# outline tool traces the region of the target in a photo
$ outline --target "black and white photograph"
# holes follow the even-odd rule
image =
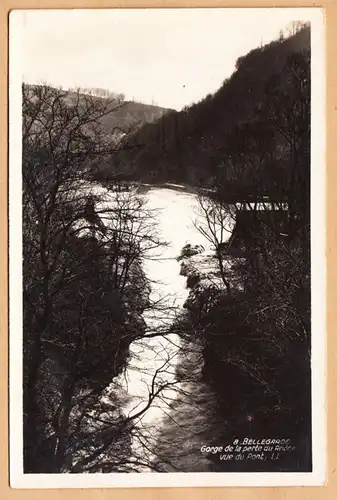
[[[325,215],[324,15],[320,8],[236,8],[188,9],[14,10],[10,16],[9,86],[10,362],[10,452],[11,486],[22,488],[164,486],[319,485],[325,481]]]

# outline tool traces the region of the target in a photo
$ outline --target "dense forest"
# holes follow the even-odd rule
[[[123,101],[121,96],[92,95],[77,91],[65,91],[45,86],[23,86],[23,279],[24,323],[23,346],[24,368],[24,458],[25,472],[129,472],[144,467],[160,471],[182,470],[187,471],[306,471],[311,470],[311,421],[310,230],[310,27],[301,25],[295,34],[254,50],[238,59],[234,73],[216,93],[179,112]],[[153,211],[149,210],[142,196],[128,190],[121,191],[117,179],[157,185],[167,182],[188,185],[198,194],[199,218],[196,228],[212,246],[216,280],[203,280],[201,269],[193,265],[193,253],[182,253],[182,270],[191,291],[183,309],[170,326],[149,333],[142,313],[161,307],[149,299],[151,286],[143,268],[148,250],[164,245],[159,236]],[[176,378],[187,387],[199,380],[191,398],[183,390],[172,404],[160,430],[154,455],[134,457],[132,442],[139,429],[135,424],[162,392],[154,378],[147,405],[131,416],[122,411],[126,395],[110,386],[128,365],[132,341],[178,332],[181,342]],[[202,436],[213,445],[247,437],[263,438],[267,436],[290,439],[294,450],[276,462],[222,462],[217,455],[202,458],[195,445]],[[202,429],[198,435],[198,421],[178,416],[187,404],[202,421]],[[181,441],[185,443],[178,458],[173,452]]]

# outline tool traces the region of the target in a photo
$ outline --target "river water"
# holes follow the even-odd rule
[[[197,216],[197,198],[195,194],[163,188],[157,189],[153,188],[143,195],[147,198],[147,209],[155,210],[160,236],[168,245],[153,250],[143,262],[143,268],[147,277],[151,284],[151,293],[150,297],[152,301],[161,300],[161,305],[164,309],[163,313],[144,312],[144,317],[150,334],[163,328],[167,329],[181,309],[188,295],[188,290],[186,286],[186,278],[180,275],[180,265],[177,259],[183,246],[187,243],[206,245],[205,237],[196,229],[194,222]],[[153,380],[155,379],[155,383],[152,389],[159,390],[166,384],[171,384],[161,392],[149,408],[138,420],[134,437],[133,452],[138,455],[147,454],[147,460],[151,459],[149,450],[144,447],[145,441],[149,447],[154,440],[162,421],[169,411],[169,404],[175,399],[179,385],[175,379],[175,369],[179,360],[180,342],[179,336],[175,334],[170,334],[136,341],[130,346],[130,361],[125,373],[119,380],[123,387],[132,398],[126,410],[128,414],[132,416],[147,405]]]

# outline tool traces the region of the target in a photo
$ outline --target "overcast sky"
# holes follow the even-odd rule
[[[127,99],[134,99],[146,103],[154,102],[162,106],[178,109],[197,101],[218,89],[224,80],[232,74],[237,58],[251,50],[278,37],[281,29],[286,28],[293,21],[310,19],[310,10],[306,9],[145,9],[141,10],[37,10],[22,12],[23,28],[22,32],[23,50],[23,80],[28,83],[39,83],[44,82],[65,87],[98,87],[125,94]]]

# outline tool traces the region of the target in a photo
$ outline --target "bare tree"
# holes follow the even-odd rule
[[[215,253],[219,267],[220,275],[222,281],[226,288],[228,294],[232,293],[231,292],[230,280],[226,268],[226,259],[224,256],[224,251],[226,247],[226,243],[233,231],[235,223],[236,205],[225,205],[221,204],[209,196],[198,195],[198,209],[197,218],[194,224],[196,228],[206,239],[211,245]]]
[[[107,191],[91,183],[92,173],[99,164],[124,147],[124,141],[130,130],[119,141],[104,129],[101,119],[121,108],[115,99],[101,99],[78,92],[74,94],[44,86],[23,86],[23,225],[24,367],[24,451],[26,472],[52,472],[88,470],[89,464],[96,467],[107,450],[117,446],[126,451],[119,455],[120,467],[129,452],[130,426],[117,402],[108,409],[102,399],[102,392],[125,367],[129,354],[129,344],[146,333],[142,312],[149,303],[149,285],[140,265],[149,251],[162,244],[157,235],[153,212],[146,208],[144,200],[129,192]],[[110,428],[98,431],[100,415],[108,411],[111,418]],[[148,401],[150,406],[160,392],[157,387]]]

